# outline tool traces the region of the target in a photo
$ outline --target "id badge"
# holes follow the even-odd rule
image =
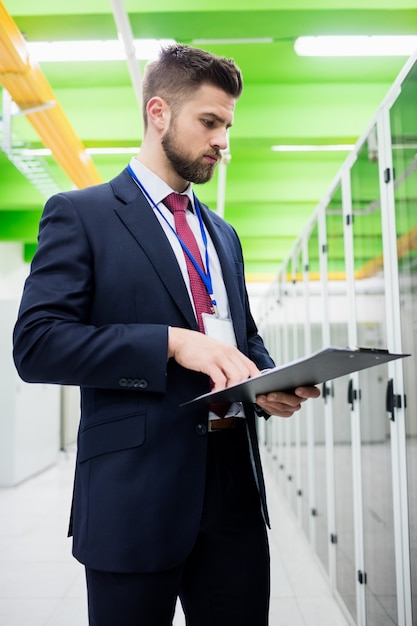
[[[202,316],[205,334],[220,341],[237,346],[233,325],[231,319],[220,318],[213,314],[203,313]]]

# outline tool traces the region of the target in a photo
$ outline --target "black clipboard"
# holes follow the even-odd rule
[[[197,397],[183,404],[222,402],[255,402],[257,395],[275,391],[291,391],[300,386],[312,386],[358,371],[409,356],[411,354],[395,354],[383,349],[356,347],[358,348],[347,348],[331,346],[317,351],[310,355],[271,369],[247,380],[219,391],[210,392]]]

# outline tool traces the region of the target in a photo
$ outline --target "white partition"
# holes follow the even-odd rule
[[[60,390],[59,386],[30,384],[24,383],[17,374],[12,357],[12,333],[17,314],[19,298],[0,299],[0,454],[0,487],[13,486],[34,475],[56,462],[60,446]]]

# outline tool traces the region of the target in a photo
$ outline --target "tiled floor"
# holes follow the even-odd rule
[[[74,452],[61,453],[58,464],[15,488],[0,489],[0,626],[87,626],[87,616],[83,567],[72,558],[70,541],[65,539],[72,485]],[[268,479],[268,472],[266,478],[269,485],[269,502],[273,528],[270,537],[272,561],[272,589],[270,626],[343,626],[347,624],[338,606],[331,596],[326,583],[305,538],[297,527],[285,504]],[[183,626],[185,621],[178,609],[173,626]]]

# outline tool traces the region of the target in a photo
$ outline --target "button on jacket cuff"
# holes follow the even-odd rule
[[[134,388],[141,389],[143,390],[148,388],[148,381],[144,379],[130,378],[121,378],[119,381],[119,385],[124,388]]]

